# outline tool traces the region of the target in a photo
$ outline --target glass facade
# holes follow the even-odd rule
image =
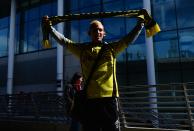
[[[154,43],[154,48],[156,63],[156,67],[158,67],[158,63],[162,60],[170,61],[174,60],[178,61],[180,67],[182,62],[186,60],[192,60],[194,56],[194,15],[191,13],[194,12],[194,0],[151,0],[152,15],[161,27],[162,32],[157,35],[153,37]],[[57,14],[57,0],[50,0],[47,2],[40,1],[40,3],[33,4],[32,0],[30,1],[24,1],[19,4],[19,8],[17,12],[16,21],[16,46],[15,53],[18,54],[43,50],[41,46],[42,35],[41,28],[41,20],[42,16],[47,15],[52,16]],[[143,0],[72,0],[70,1],[64,1],[64,7],[65,13],[76,13],[108,11],[130,10],[143,8]],[[110,41],[117,40],[128,33],[135,25],[137,19],[119,18],[104,18],[106,19],[101,19],[104,24],[107,35],[105,38],[106,41]],[[132,45],[131,45],[123,52],[118,56],[118,63],[123,63],[139,61],[145,61],[146,57],[145,43],[145,39],[144,32],[142,32],[136,42]],[[77,20],[69,23],[70,27],[65,27],[66,34],[73,40],[79,42],[86,42],[90,40],[87,34],[88,26],[90,20]],[[7,56],[9,28],[9,16],[5,17],[0,17],[0,57]],[[160,79],[160,72],[159,68],[156,69],[157,74],[157,78]],[[52,41],[52,47],[55,48],[56,44],[54,40],[50,40]],[[130,67],[124,65],[126,69]],[[180,68],[178,71],[184,70]]]
[[[8,40],[9,26],[9,17],[3,17],[5,18],[1,18],[0,21],[0,56],[6,56],[7,55],[8,47],[7,49],[8,44]]]
[[[190,13],[194,11],[194,1],[192,0],[185,1],[183,0],[152,0],[152,10],[153,16],[159,24],[162,30],[162,32],[155,36],[154,39],[156,63],[157,71],[156,69],[158,81],[164,79],[164,75],[167,70],[169,71],[169,75],[171,76],[169,79],[164,81],[173,82],[185,82],[192,81],[190,73],[184,73],[187,72],[193,72],[191,68],[188,68],[188,66],[186,66],[185,62],[188,62],[188,64],[192,64],[193,59],[194,47],[194,34],[193,36],[194,30],[194,22],[193,24],[194,16]],[[169,68],[162,72],[162,68],[161,63],[165,61],[166,61],[167,65],[173,66],[177,67],[166,67]],[[176,65],[172,64],[176,62]]]
[[[152,4],[153,12],[154,16],[161,27],[163,33],[158,33],[160,34],[155,37],[156,53],[157,59],[170,58],[192,58],[193,56],[194,50],[193,42],[194,44],[194,37],[193,33],[194,23],[191,21],[194,21],[194,16],[190,13],[194,11],[194,1],[190,0],[186,2],[182,0],[153,0]]]
[[[16,14],[16,46],[15,53],[18,54],[30,52],[35,51],[42,50],[41,43],[42,38],[41,25],[41,20],[42,16],[47,15],[51,16],[57,14],[57,8],[56,1],[52,1],[49,3],[35,5],[34,6],[32,1],[25,1],[21,3],[18,3],[20,8],[18,10]],[[0,19],[0,57],[5,56],[7,56],[7,49],[9,34],[8,35],[9,27],[9,16],[1,18]]]

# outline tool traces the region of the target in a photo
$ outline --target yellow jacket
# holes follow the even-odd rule
[[[115,56],[126,48],[128,47],[129,43],[132,43],[136,37],[137,37],[140,32],[142,28],[142,26],[138,24],[131,32],[120,40],[119,41],[111,42],[107,45],[103,47],[105,47],[105,51],[102,52],[102,55],[97,65],[95,70],[92,75],[92,77],[89,82],[88,85],[87,94],[88,98],[93,98],[112,97],[113,95],[113,87],[117,88],[116,89],[116,97],[119,97],[118,88],[116,77],[116,60]],[[92,43],[88,43],[80,44],[74,42],[66,38],[52,27],[51,28],[51,33],[52,35],[59,43],[60,44],[64,46],[75,55],[80,59],[80,62],[84,79],[85,80],[87,80],[92,67],[94,63],[103,44],[100,44],[96,45]]]

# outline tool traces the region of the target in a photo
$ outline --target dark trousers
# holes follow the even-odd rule
[[[117,98],[112,98],[112,97],[110,98],[105,98],[89,99],[87,102],[86,106],[84,122],[82,123],[83,127],[83,131],[120,131],[119,113],[118,108],[118,103]]]

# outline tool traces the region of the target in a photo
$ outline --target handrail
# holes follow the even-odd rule
[[[194,83],[192,82],[188,82],[190,83],[171,83],[167,84],[149,85],[140,85],[124,86],[120,86],[120,97],[123,107],[124,113],[126,113],[126,119],[130,119],[130,121],[126,120],[129,125],[133,127],[133,123],[131,122],[132,116],[128,116],[131,114],[136,115],[140,118],[148,121],[152,121],[152,116],[150,112],[151,110],[156,109],[158,110],[158,114],[156,114],[156,116],[159,122],[159,127],[170,129],[187,129],[191,130],[193,128],[191,122],[192,121],[194,121],[193,118],[189,119],[193,114],[192,109],[194,109],[191,105],[190,104],[194,104],[193,96],[194,98],[194,94],[190,93],[189,92],[194,91],[193,86],[194,88]],[[150,88],[151,87],[156,87],[157,91],[148,92],[148,88]],[[155,93],[158,95],[155,97],[149,97],[148,93]],[[157,108],[151,108],[149,105],[152,104],[157,104]],[[156,98],[158,102],[151,102],[148,100],[152,98],[152,99]],[[188,99],[185,99],[185,95],[183,93],[188,92],[188,96],[187,94]],[[188,109],[187,105],[188,103],[190,106],[188,111]],[[183,85],[185,85],[185,90],[183,90]],[[189,115],[188,113],[189,109],[191,113]],[[134,125],[137,126],[138,122]],[[148,125],[144,125],[145,128]],[[143,124],[139,125],[141,127],[142,125]],[[146,117],[149,116],[151,117]]]

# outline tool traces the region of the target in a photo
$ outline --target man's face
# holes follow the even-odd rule
[[[97,43],[101,42],[103,38],[105,35],[105,33],[103,25],[100,23],[96,23],[92,25],[91,25],[90,29],[89,34],[91,38],[93,43]]]

